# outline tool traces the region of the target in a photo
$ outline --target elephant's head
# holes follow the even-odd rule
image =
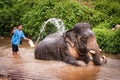
[[[100,50],[96,40],[96,37],[94,33],[91,29],[90,25],[87,23],[78,23],[72,28],[74,29],[68,30],[65,34],[65,39],[71,46],[71,47],[75,48],[76,52],[77,52],[79,57],[77,57],[77,59],[84,60],[84,61],[88,59],[89,55],[88,57],[88,53],[91,53],[93,62],[95,63],[93,64],[100,65],[104,62],[106,62],[106,60],[104,56],[103,59],[104,57],[103,61],[101,61],[100,52]]]

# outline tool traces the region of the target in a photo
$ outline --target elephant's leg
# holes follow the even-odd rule
[[[82,66],[79,64],[78,63],[75,58],[74,58],[70,56],[66,56],[64,61],[69,64],[77,66]]]
[[[62,53],[61,57],[63,58],[62,61],[64,61],[66,63],[77,66],[80,66],[74,57],[71,56],[68,50],[64,50],[66,51]]]
[[[84,61],[87,65],[90,61],[91,60],[89,55],[87,55]]]
[[[107,59],[106,56],[99,57],[101,56],[95,52],[97,51],[91,50],[90,49],[90,53],[92,56],[92,61],[93,61],[95,65],[102,65],[107,63]]]

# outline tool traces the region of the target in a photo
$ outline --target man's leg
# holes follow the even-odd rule
[[[14,56],[18,56],[17,51],[18,53],[18,46],[13,44],[12,43],[12,48],[13,54]]]

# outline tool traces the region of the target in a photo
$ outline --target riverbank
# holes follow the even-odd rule
[[[11,47],[11,38],[9,37],[4,37],[0,39],[0,47],[4,46],[5,44],[6,46],[7,47]],[[119,59],[120,61],[120,54],[116,54],[108,53],[102,53],[102,54],[107,56],[108,57],[112,58],[113,59]],[[23,42],[21,46],[20,44],[20,47],[29,48],[31,47],[29,46],[28,42],[23,40],[22,42]]]
[[[115,59],[116,59],[120,60],[120,54],[114,54],[106,53],[102,53],[105,55],[110,58]]]

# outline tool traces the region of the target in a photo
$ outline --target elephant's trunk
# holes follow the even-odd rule
[[[95,65],[103,65],[107,63],[107,59],[106,56],[103,55],[102,58],[98,53],[94,52],[96,51],[90,50],[90,52],[92,56],[92,61],[93,61]]]
[[[92,57],[92,61],[93,61],[95,65],[102,65],[106,63],[107,61],[107,60],[105,56],[103,57],[100,56],[100,52],[101,50],[98,45],[97,42],[95,34],[91,34],[88,40],[87,47],[88,48],[90,53],[91,53]]]

